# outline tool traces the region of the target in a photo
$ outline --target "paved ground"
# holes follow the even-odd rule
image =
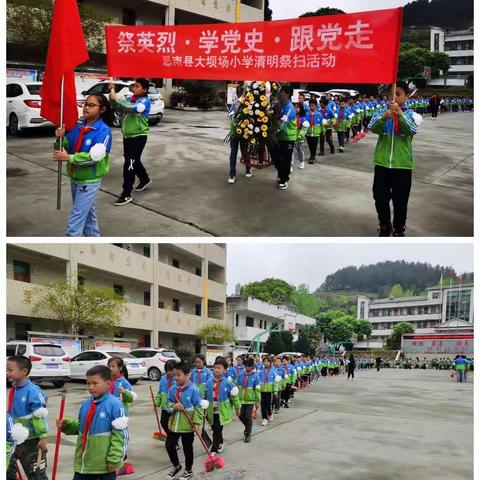
[[[136,195],[134,203],[124,207],[114,207],[113,202],[120,191],[123,161],[120,131],[115,130],[111,172],[104,182],[97,203],[102,235],[110,236],[375,236],[377,220],[371,195],[372,173],[371,162],[376,136],[370,135],[356,145],[350,144],[345,153],[318,157],[318,164],[295,171],[287,191],[279,191],[274,188],[275,171],[273,167],[254,172],[254,178],[245,179],[242,168],[236,185],[227,185],[229,145],[222,142],[227,133],[225,113],[221,112],[184,112],[168,110],[161,124],[153,128],[144,155],[145,163],[154,183],[149,190]],[[473,232],[473,113],[459,113],[441,117],[435,122],[427,117],[414,143],[414,151],[417,164],[410,204],[408,231],[409,236],[471,236]],[[51,156],[51,133],[37,131],[7,140],[8,236],[62,236],[71,203],[69,196],[69,180],[65,176],[63,184],[63,210],[56,212],[56,172]]]
[[[297,394],[289,410],[283,410],[267,428],[254,424],[252,444],[242,442],[242,426],[238,420],[227,426],[224,433],[226,448],[222,456],[225,461],[225,469],[207,475],[202,473],[205,457],[196,441],[195,450],[195,478],[208,478],[212,480],[279,480],[297,478],[308,480],[408,480],[421,478],[425,480],[471,480],[473,476],[473,383],[457,384],[449,376],[449,372],[431,371],[385,370],[357,372],[355,382],[347,382],[344,376],[317,383],[308,390]],[[151,434],[156,428],[148,393],[149,382],[142,382],[135,388],[139,396],[136,405],[131,409],[129,458],[138,467],[135,474],[128,476],[130,480],[158,480],[166,477],[169,465],[163,443],[151,439]],[[63,435],[58,480],[71,480],[72,457],[75,438]],[[79,384],[68,384],[66,415],[75,415],[82,399],[86,397],[84,387]],[[48,388],[51,430],[49,441],[53,443],[55,437],[54,420],[59,404],[59,390]],[[49,454],[50,459],[53,452],[53,445]]]

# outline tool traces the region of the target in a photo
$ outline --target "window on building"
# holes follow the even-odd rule
[[[26,262],[15,260],[13,260],[13,279],[19,281],[24,282],[31,283],[31,265]]]
[[[144,305],[146,306],[150,306],[151,304],[151,302],[150,291],[144,291]]]
[[[235,326],[238,327],[239,327],[239,314],[236,314],[235,317]]]
[[[164,309],[164,302],[159,300],[158,303],[158,308],[160,309]]]
[[[143,255],[146,257],[150,258],[151,253],[150,249],[150,245],[144,245],[143,248]]]
[[[179,312],[180,310],[180,301],[177,299],[172,299],[173,312],[174,311]]]
[[[202,304],[195,304],[195,314],[196,316],[200,316],[202,315],[201,310],[202,310],[201,305]]]
[[[77,279],[79,287],[80,286],[84,286],[86,282],[86,277],[81,275],[78,275]]]
[[[179,260],[173,258],[172,261],[172,266],[176,268],[180,268],[180,264]]]
[[[123,297],[124,295],[125,297],[125,287],[121,285],[115,284],[114,283],[113,288],[114,292],[118,295]]]
[[[178,337],[173,337],[172,340],[172,346],[174,347],[178,347],[180,346],[180,342]]]
[[[246,319],[246,326],[249,327],[254,327],[254,318],[252,317],[247,316]]]
[[[195,270],[195,274],[198,276],[202,276],[202,269],[200,267],[196,267]]]
[[[123,249],[123,243],[113,243],[113,245]]]
[[[407,315],[413,315],[414,313],[414,309],[412,307],[408,307],[407,310]]]
[[[439,51],[440,35],[439,33],[435,33],[434,36],[434,51]]]
[[[440,294],[439,292],[436,292],[432,293],[432,298],[434,299],[438,299],[440,298]]]
[[[127,25],[136,25],[136,14],[135,10],[126,8],[122,8],[122,24]]]

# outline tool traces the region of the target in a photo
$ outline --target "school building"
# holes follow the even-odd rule
[[[414,326],[416,335],[427,334],[433,334],[443,327],[448,331],[455,322],[468,326],[473,330],[473,284],[464,284],[444,287],[432,287],[427,289],[427,294],[423,296],[377,299],[371,299],[365,296],[357,296],[357,318],[368,320],[372,325],[373,330],[371,336],[372,340],[379,342],[383,345],[392,332],[395,325],[401,322],[409,322]]]
[[[432,27],[430,33],[430,51],[444,52],[451,58],[451,65],[447,77],[447,86],[459,86],[463,87],[468,85],[469,77],[473,81],[474,61],[474,33],[472,29],[466,30],[448,31],[438,27]],[[444,78],[433,78],[427,82],[429,86],[444,86],[445,82]],[[473,87],[473,84],[469,86]]]
[[[215,320],[225,321],[226,307],[226,246],[222,244],[59,244],[15,244],[7,245],[7,340],[28,339],[32,332],[50,334],[69,333],[69,326],[53,318],[42,318],[33,312],[38,290],[49,283],[61,280],[71,283],[111,288],[127,300],[126,308],[115,334],[115,338],[128,340],[135,346],[186,348],[195,351],[200,351],[200,343],[195,334],[199,328]],[[87,337],[90,332],[80,332]]]
[[[315,323],[315,319],[301,314],[297,313],[293,307],[285,305],[274,305],[252,297],[246,298],[239,296],[229,296],[227,299],[227,324],[232,326],[236,337],[238,346],[250,346],[251,342],[259,338],[263,351],[263,348],[268,338],[269,334],[267,330],[272,328],[275,325],[279,325],[281,329],[291,331],[294,337],[295,342],[298,337],[298,332],[303,326]]]

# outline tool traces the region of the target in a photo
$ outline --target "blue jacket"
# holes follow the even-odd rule
[[[256,361],[255,365],[258,373],[259,372],[262,370],[263,370],[264,366],[262,361],[261,361],[257,363]]]
[[[48,427],[47,414],[48,416],[47,403],[47,397],[39,386],[32,383],[30,379],[28,379],[21,384],[11,386],[16,389],[13,399],[12,409],[10,413],[13,419],[14,423],[21,423],[30,430],[29,439],[34,438],[43,438],[47,437]]]
[[[121,377],[117,378],[114,382],[114,386],[112,394],[114,397],[118,398],[120,397],[120,393],[118,389],[121,387],[128,391],[133,391],[132,385],[130,383],[123,375]]]
[[[245,367],[243,365],[241,366],[236,365],[238,366],[233,366],[228,369],[227,371],[229,371],[233,381],[236,383],[239,375],[245,370]]]
[[[203,367],[203,369],[199,370],[195,368],[191,371],[190,377],[191,381],[197,386],[204,385],[208,379],[213,378],[213,374],[210,369],[206,368],[208,367]]]

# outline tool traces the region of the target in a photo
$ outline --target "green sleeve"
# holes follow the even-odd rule
[[[255,394],[255,402],[258,403],[261,401],[261,394],[260,389],[255,387],[254,389],[255,391],[254,396]]]
[[[40,438],[46,438],[47,436],[47,427],[46,418],[39,418],[34,415],[32,417],[32,425],[35,432],[39,439]]]
[[[230,401],[237,412],[238,411],[241,409],[241,403],[238,395],[231,395],[230,397]]]
[[[381,117],[380,115],[378,119],[378,120],[373,123],[370,124],[370,130],[374,133],[379,134],[383,133],[384,127],[386,120],[383,120],[383,112]]]
[[[115,465],[119,468],[123,465],[124,451],[124,446],[126,442],[124,430],[117,430],[113,429],[111,433],[111,437],[110,448],[108,452],[106,462]]]
[[[112,106],[115,110],[120,110],[128,113],[132,113],[136,114],[137,112],[136,107],[133,107],[133,104],[122,98],[118,98],[114,100],[111,100],[110,102]]]
[[[200,425],[202,424],[204,415],[203,410],[200,405],[201,404],[199,404],[194,407],[193,415],[192,419],[195,424]]]
[[[70,146],[68,139],[65,137],[63,137],[63,148],[68,152],[69,152]],[[58,149],[58,138],[54,144],[54,149]]]
[[[70,155],[70,160],[69,158],[68,164],[73,164],[77,167],[88,167],[98,163],[98,162],[92,159],[89,152],[78,152]],[[105,155],[108,157],[108,154]]]
[[[302,127],[298,132],[297,136],[297,140],[302,141],[304,141],[306,133],[308,129],[308,127],[303,127],[302,125]]]
[[[79,431],[80,424],[79,420],[76,418],[70,417],[68,417],[63,419],[62,432],[66,434],[67,435],[78,435],[80,430]]]
[[[122,394],[122,399],[123,403],[127,403],[129,404],[133,402],[134,400],[133,396],[131,392],[127,390],[125,390]]]
[[[157,393],[154,400],[155,406],[159,408],[165,408],[162,406],[163,402],[163,398],[161,398],[165,395],[161,393]]]

